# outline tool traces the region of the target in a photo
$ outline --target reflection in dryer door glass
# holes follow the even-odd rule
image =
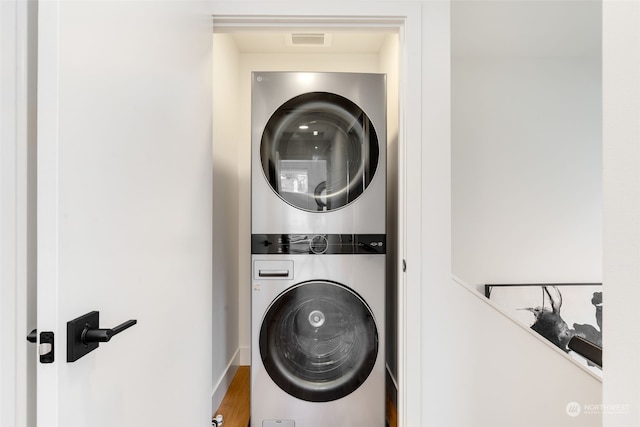
[[[294,170],[281,168],[280,178],[281,180],[281,192],[288,193],[306,193],[308,188],[308,174],[306,170]]]
[[[262,136],[260,153],[263,170],[271,187],[282,199],[291,205],[307,211],[327,211],[340,208],[352,202],[362,194],[370,183],[378,166],[379,148],[376,132],[367,115],[351,101],[338,95],[322,92],[316,92],[297,96],[284,104],[269,118]]]
[[[318,192],[318,186],[326,183],[327,169],[326,160],[280,160],[280,182],[279,188],[281,197],[290,204],[304,209],[313,211],[318,210],[324,210],[326,203]],[[312,183],[315,187],[310,189],[309,183]]]

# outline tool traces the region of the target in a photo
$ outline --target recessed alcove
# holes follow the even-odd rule
[[[215,389],[225,391],[237,366],[250,364],[250,209],[251,71],[314,71],[384,73],[387,78],[387,171],[387,318],[386,360],[389,388],[394,400],[397,389],[397,262],[397,239],[399,96],[399,36],[397,28],[354,28],[316,27],[300,29],[282,27],[234,30],[222,29],[214,31],[213,72],[214,92],[213,151],[214,173],[214,288],[213,292],[214,340],[220,344],[214,347],[213,373]],[[323,34],[323,44],[310,43],[292,44],[291,34]],[[223,393],[215,393],[212,402],[215,409],[222,399]],[[216,341],[218,335],[224,338]]]

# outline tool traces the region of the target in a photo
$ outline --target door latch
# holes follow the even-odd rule
[[[40,363],[54,363],[54,332],[40,332],[40,342],[38,346],[38,351]]]
[[[109,342],[112,337],[136,324],[138,320],[129,320],[111,329],[99,329],[99,311],[92,311],[71,321],[67,322],[67,362],[74,362],[90,352],[98,348],[100,342]]]
[[[54,363],[54,332],[40,332],[40,342],[38,345],[38,351],[40,363]],[[33,329],[26,337],[27,341],[33,343],[37,343],[37,329]]]

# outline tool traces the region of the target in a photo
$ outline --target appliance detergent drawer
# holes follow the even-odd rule
[[[253,280],[274,280],[293,279],[293,260],[255,260],[253,267]]]

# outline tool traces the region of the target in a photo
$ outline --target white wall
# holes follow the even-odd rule
[[[566,411],[567,404],[574,402],[598,404],[601,400],[601,384],[599,380],[575,364],[559,350],[502,315],[474,290],[451,280],[451,273],[460,268],[460,235],[456,229],[460,225],[460,203],[474,203],[459,198],[459,172],[457,155],[461,154],[456,146],[460,134],[471,139],[469,124],[486,131],[485,141],[499,140],[501,130],[489,114],[496,104],[485,99],[493,96],[504,97],[505,89],[497,90],[498,84],[513,82],[514,78],[501,74],[493,78],[498,68],[479,69],[477,77],[471,73],[477,68],[458,70],[456,59],[450,61],[449,35],[456,41],[456,31],[467,29],[468,25],[459,25],[460,14],[451,16],[452,28],[441,23],[449,21],[449,8],[425,3],[423,29],[425,42],[422,67],[423,78],[422,201],[422,225],[421,236],[423,241],[421,294],[422,310],[422,401],[421,418],[425,425],[460,427],[532,426],[601,426],[601,414],[570,417]],[[464,100],[476,106],[461,129],[458,119],[460,97],[463,83],[477,83],[482,78],[488,79],[481,88],[468,88],[471,92]],[[509,27],[514,33],[494,39],[513,42],[522,29],[507,16]],[[491,31],[496,23],[486,20],[489,16],[473,13],[468,16],[471,24],[478,20]],[[515,146],[511,154],[517,158],[526,156],[531,146]],[[516,114],[511,120],[519,120],[511,129],[526,125],[528,117]],[[474,174],[468,182],[474,184],[486,177],[484,171]],[[464,274],[476,275],[482,266],[474,264]],[[468,146],[474,156],[485,156],[484,151]],[[479,235],[480,231],[461,234],[470,237]],[[484,109],[477,106],[484,101],[490,102]],[[495,5],[501,2],[469,2]],[[505,68],[515,71],[515,64]],[[525,21],[533,15],[523,14]],[[466,167],[473,167],[473,162],[467,162]],[[524,66],[517,71],[528,72]],[[477,66],[465,62],[465,67]]]
[[[239,89],[239,58],[234,42],[228,34],[213,34],[213,81],[214,85],[213,112],[213,286],[212,314],[213,318],[213,379],[214,389],[212,397],[212,407],[214,412],[219,405],[240,361],[239,354],[239,334],[238,323],[240,318],[238,297],[239,293],[239,255],[238,232],[239,228],[238,211],[239,196],[238,171],[238,152],[242,143],[238,117],[239,105],[237,94]]]
[[[444,283],[440,285],[427,285],[424,307],[425,313],[423,343],[425,361],[423,379],[425,385],[423,413],[424,425],[459,427],[538,427],[598,427],[602,422],[600,413],[575,417],[567,416],[566,407],[571,401],[581,404],[601,404],[601,383],[565,357],[560,351],[541,341],[481,301],[478,296],[454,283]]]
[[[640,3],[604,1],[603,34],[604,163],[604,275],[606,310],[603,314],[607,331],[603,338],[605,374],[603,397],[604,409],[604,426],[610,427],[640,426],[640,312],[637,308],[640,294],[640,79]]]
[[[474,285],[488,283],[602,282],[602,146],[600,58],[532,57],[455,57],[452,62],[452,260],[454,274]]]

